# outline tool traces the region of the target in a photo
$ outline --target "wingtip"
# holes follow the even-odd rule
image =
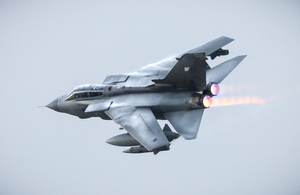
[[[224,38],[230,41],[231,42],[235,40],[235,39],[232,38],[227,36],[222,36],[219,38]]]
[[[247,55],[238,55],[240,56],[236,56],[241,59],[241,62],[245,57],[246,59]]]

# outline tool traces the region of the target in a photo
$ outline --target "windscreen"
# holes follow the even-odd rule
[[[104,86],[103,85],[99,85],[93,84],[94,85],[87,84],[89,85],[82,85],[77,87],[67,95],[66,99],[65,99],[66,101],[80,99],[93,98],[98,97],[103,95]]]

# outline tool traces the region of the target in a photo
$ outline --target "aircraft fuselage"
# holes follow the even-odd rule
[[[105,120],[112,120],[105,112],[113,103],[115,107],[120,107],[133,106],[138,108],[141,107],[149,107],[157,119],[166,120],[166,119],[163,113],[167,112],[184,111],[204,108],[206,107],[197,102],[203,95],[203,91],[199,92],[194,91],[190,90],[184,90],[176,89],[168,87],[154,87],[144,88],[140,87],[112,86],[104,86],[103,94],[99,97],[94,98],[92,97],[87,97],[79,98],[71,100],[66,100],[68,96],[67,94],[56,99],[47,106],[52,109],[56,111],[65,113],[77,116],[82,119],[86,118],[95,117],[99,117]],[[91,103],[93,104],[97,103],[97,105],[102,107],[99,111],[93,112],[88,112],[88,107]]]

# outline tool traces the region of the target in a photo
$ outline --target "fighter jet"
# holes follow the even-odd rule
[[[229,55],[229,51],[221,48],[234,40],[228,37],[222,36],[198,47],[171,58],[166,59],[143,67],[135,72],[122,74],[108,75],[102,84],[92,84],[82,85],[77,87],[69,93],[57,98],[46,106],[51,109],[60,112],[76,116],[82,119],[93,117],[99,117],[105,120],[112,120],[121,126],[120,129],[124,129],[128,132],[111,138],[106,141],[107,143],[118,146],[133,146],[124,152],[126,153],[137,153],[152,152],[156,154],[161,151],[169,150],[171,141],[181,136],[187,140],[195,139],[197,136],[204,110],[208,108],[212,105],[212,97],[217,96],[220,90],[219,85],[223,80],[247,55],[239,55],[212,68],[207,64],[208,56],[212,60],[219,56]],[[177,133],[173,132],[167,124],[162,129],[157,120],[168,120]]]

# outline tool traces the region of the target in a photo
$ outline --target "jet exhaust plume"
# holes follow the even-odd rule
[[[255,96],[246,96],[244,97],[240,97],[222,98],[218,98],[214,99],[212,103],[212,107],[227,106],[237,105],[252,104],[264,104],[265,102],[266,101],[262,98]]]
[[[264,88],[266,87],[261,85],[245,84],[241,84],[229,85],[225,84],[220,86],[222,94],[231,93],[252,91],[256,91],[262,88]]]

